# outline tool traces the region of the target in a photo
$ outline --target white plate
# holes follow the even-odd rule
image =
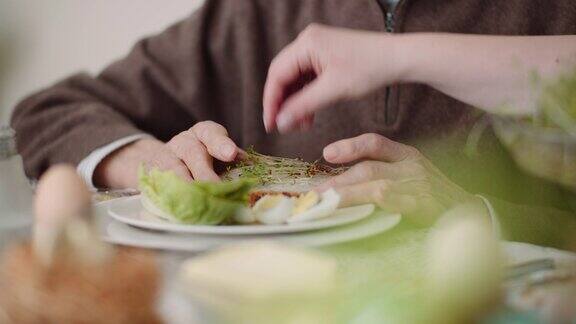
[[[148,212],[142,207],[139,196],[132,197],[120,198],[109,202],[108,211],[109,215],[120,222],[145,229],[181,233],[204,234],[237,235],[270,234],[303,232],[322,229],[344,225],[359,221],[367,217],[374,212],[374,205],[371,204],[339,209],[331,216],[326,218],[314,221],[301,223],[276,225],[224,225],[216,226],[180,224],[167,221]]]
[[[296,233],[248,235],[221,235],[199,234],[175,233],[144,230],[119,222],[108,215],[108,208],[118,202],[113,200],[96,204],[95,210],[99,227],[103,240],[111,243],[145,248],[180,251],[197,252],[210,249],[224,245],[254,240],[275,240],[295,245],[312,247],[336,244],[368,237],[382,233],[395,227],[401,221],[401,216],[397,214],[388,214],[378,209],[371,215],[359,221],[346,225],[321,230]]]

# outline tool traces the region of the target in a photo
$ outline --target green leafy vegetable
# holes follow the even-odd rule
[[[142,194],[160,210],[179,222],[198,225],[216,225],[226,223],[231,219],[238,208],[246,204],[249,192],[254,185],[254,181],[249,179],[242,179],[234,181],[226,181],[217,183],[207,182],[187,182],[177,177],[174,173],[169,171],[165,172],[154,169],[146,171],[142,166],[139,171],[139,184]]]

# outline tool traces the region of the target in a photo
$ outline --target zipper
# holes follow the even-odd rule
[[[395,86],[388,86],[385,90],[384,124],[387,126],[391,126],[395,121],[397,117],[397,109],[392,109],[393,103],[392,99],[393,87]],[[383,9],[386,8],[385,15],[385,28],[388,33],[394,33],[396,25],[395,17],[395,13],[398,6],[402,0],[399,0],[395,6],[382,6]]]
[[[395,22],[395,14],[394,10],[396,9],[388,9],[386,13],[385,25],[386,31],[390,33],[394,32]]]

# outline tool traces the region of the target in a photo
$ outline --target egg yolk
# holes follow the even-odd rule
[[[295,204],[292,215],[296,215],[305,211],[318,204],[319,200],[319,194],[314,191],[310,191],[305,194],[300,195],[298,198],[296,198]]]

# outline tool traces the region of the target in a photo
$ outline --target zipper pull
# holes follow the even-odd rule
[[[386,14],[386,31],[390,33],[391,33],[394,31],[395,25],[395,18],[393,10],[389,10]]]

